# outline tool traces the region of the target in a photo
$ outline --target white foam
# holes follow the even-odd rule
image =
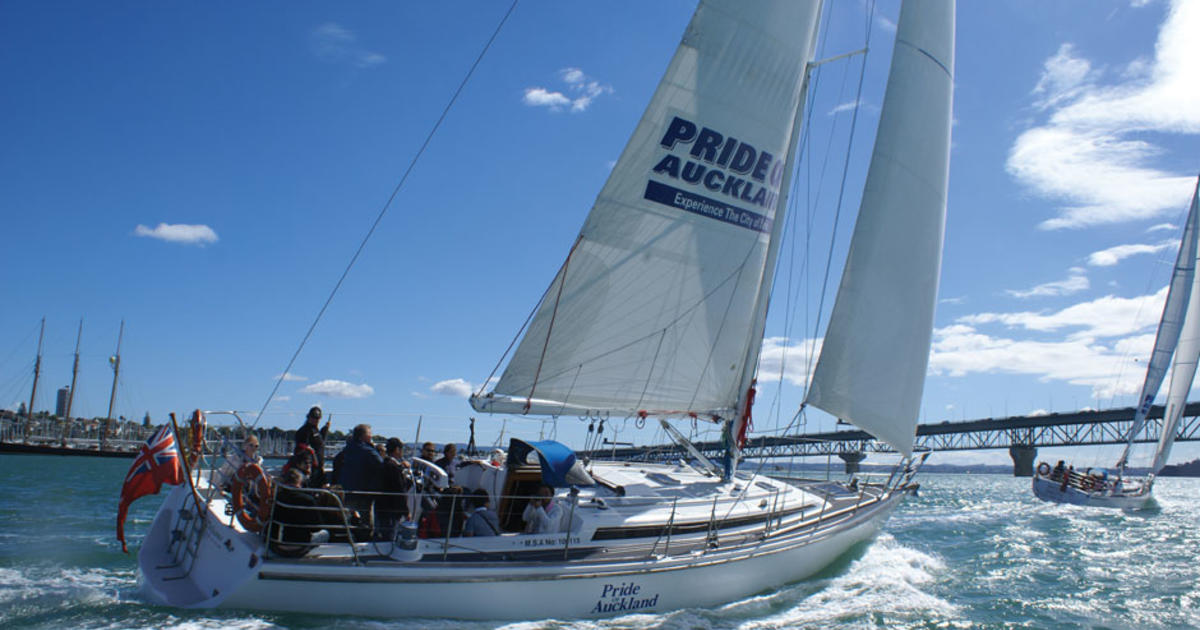
[[[854,562],[846,572],[825,582],[821,588],[802,598],[786,611],[740,624],[740,628],[777,628],[809,625],[820,627],[866,615],[890,617],[901,616],[928,620],[932,617],[953,617],[958,609],[945,600],[924,591],[919,587],[934,583],[945,570],[945,564],[937,557],[900,545],[891,536],[884,534],[872,545],[863,557]],[[727,609],[735,609],[747,605],[755,607],[762,603],[763,597],[730,605]],[[767,598],[787,597],[783,592]],[[792,588],[804,589],[802,584]]]

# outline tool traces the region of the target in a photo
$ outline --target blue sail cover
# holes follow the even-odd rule
[[[520,464],[532,464],[530,455],[536,453],[541,468],[543,482],[552,487],[567,487],[573,485],[594,485],[594,481],[583,468],[572,449],[561,443],[551,440],[528,442],[513,437],[510,441],[508,461],[510,469]]]

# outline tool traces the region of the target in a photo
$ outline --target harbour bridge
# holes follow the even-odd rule
[[[1131,427],[1135,409],[1129,407],[1095,411],[1086,411],[926,424],[918,424],[916,432],[915,451],[963,451],[1007,448],[1013,461],[1015,476],[1031,476],[1038,447],[1078,446],[1124,444]],[[743,458],[762,459],[837,455],[846,463],[846,472],[857,472],[860,462],[872,453],[895,453],[894,449],[860,429],[781,436],[750,437],[743,451]],[[666,460],[687,457],[677,445],[617,448],[591,451],[588,455],[631,459]],[[1176,437],[1176,441],[1200,441],[1200,402],[1187,403]],[[1137,442],[1156,442],[1161,429],[1164,407],[1152,406],[1148,421]],[[706,456],[717,460],[724,453],[721,441],[694,443],[695,447]]]

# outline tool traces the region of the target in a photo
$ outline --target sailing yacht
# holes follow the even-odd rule
[[[811,576],[859,543],[872,539],[907,492],[923,458],[912,450],[929,351],[946,207],[954,58],[954,3],[946,0],[906,0],[902,8],[881,118],[854,236],[807,403],[856,424],[891,445],[903,458],[891,475],[845,483],[784,481],[737,468],[753,402],[755,378],[821,10],[817,0],[701,0],[652,99],[495,387],[470,398],[474,409],[489,413],[656,419],[687,449],[690,445],[671,422],[713,422],[729,439],[725,461],[713,462],[701,455],[667,464],[583,460],[559,442],[512,440],[504,463],[468,462],[456,470],[455,483],[496,509],[500,528],[491,536],[460,537],[453,522],[459,503],[444,492],[444,470],[417,457],[412,462],[423,472],[407,495],[410,520],[384,535],[340,490],[285,487],[242,465],[226,492],[220,458],[207,452],[164,502],[139,551],[139,566],[148,599],[173,606],[242,608],[376,616],[490,619],[587,618],[722,604]],[[560,516],[553,530],[525,534],[522,516],[550,501]],[[414,523],[431,497],[450,517],[442,535],[419,531]],[[243,496],[251,485],[260,491],[257,501]]]
[[[1199,177],[1182,236],[1171,280],[1135,415],[1122,454],[1112,470],[1092,469],[1078,471],[1062,462],[1052,468],[1048,462],[1040,462],[1032,481],[1034,495],[1048,502],[1127,509],[1143,508],[1151,499],[1154,480],[1167,462],[1194,378],[1200,351],[1200,299],[1194,299],[1200,292],[1196,285],[1200,280],[1196,273],[1200,254],[1198,226],[1200,183]],[[1127,466],[1133,445],[1144,433],[1151,408],[1170,365],[1172,370],[1161,431],[1148,477],[1127,477]]]

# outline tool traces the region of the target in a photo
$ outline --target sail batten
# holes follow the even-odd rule
[[[911,455],[928,359],[940,269],[947,192],[954,58],[954,6],[937,0],[908,0],[902,5],[894,52],[874,149],[847,261],[806,403],[859,426],[906,455]]]
[[[471,401],[481,411],[556,415],[560,413],[630,414],[645,411],[663,415],[731,416],[741,393],[740,384],[748,362],[747,344],[760,344],[754,323],[762,317],[770,244],[777,220],[784,165],[792,149],[793,123],[819,10],[818,0],[744,3],[733,0],[702,1],[646,111],[588,215],[570,259],[559,271],[493,391]]]

